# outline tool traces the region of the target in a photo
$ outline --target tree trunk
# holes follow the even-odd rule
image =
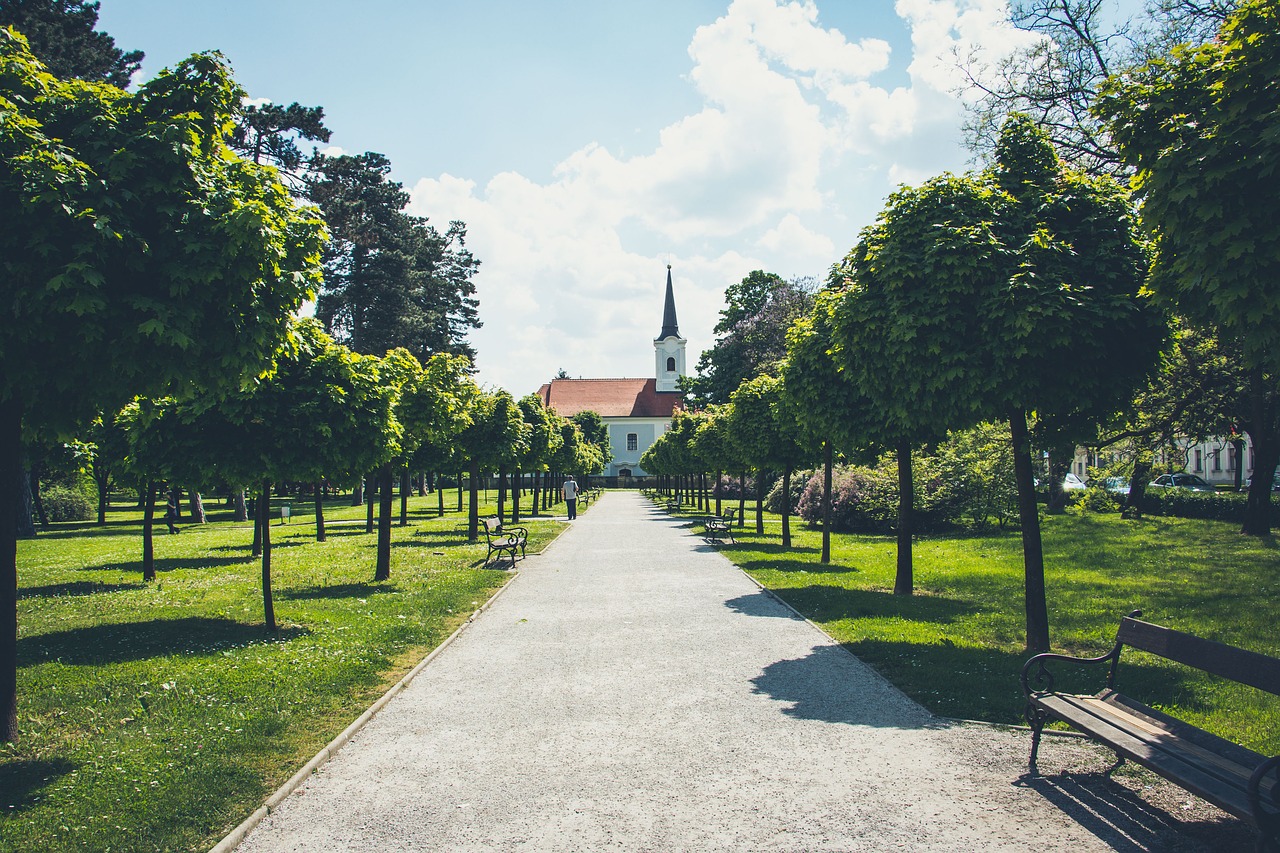
[[[714,492],[715,498],[715,514],[722,517],[722,481],[723,471],[718,469],[714,472],[715,476]]]
[[[197,491],[191,489],[189,497],[189,507],[193,523],[199,524],[203,524],[207,523],[207,518],[203,504],[201,494]]]
[[[316,538],[317,542],[326,542],[326,536],[324,510],[324,495],[323,482],[317,482],[315,485],[315,502]]]
[[[497,515],[500,522],[503,522],[505,518],[505,506],[508,488],[508,476],[505,469],[499,469],[498,476],[498,490]]]
[[[401,471],[400,494],[400,509],[399,526],[407,526],[408,498],[412,487],[409,469],[406,467]]]
[[[243,522],[248,521],[248,514],[244,489],[239,489],[234,496],[234,503],[235,507],[234,518],[235,522]]]
[[[739,527],[744,529],[745,525],[745,470],[740,472],[739,479],[739,492],[738,513]]]
[[[1047,476],[1047,511],[1052,514],[1061,514],[1065,512],[1067,501],[1067,496],[1063,484],[1066,476],[1070,471],[1071,460],[1074,455],[1073,451],[1069,453],[1064,447],[1050,448]]]
[[[531,502],[530,515],[536,518],[539,514],[539,502],[541,494],[542,479],[543,473],[535,470],[532,474],[531,493]]]
[[[437,483],[436,487],[436,491],[439,517],[443,518],[445,513],[444,500],[444,490]]]
[[[96,474],[94,476],[97,492],[97,524],[101,526],[106,524],[106,515],[109,499],[110,483],[110,479],[109,475],[104,476]]]
[[[456,475],[457,481],[457,512],[461,512],[463,508],[463,484],[462,473],[458,472]]]
[[[912,467],[912,448],[908,442],[898,444],[897,451],[899,497],[897,528],[897,562],[894,591],[894,595],[912,595],[914,590],[912,541],[914,530],[914,483]]]
[[[479,525],[478,514],[478,499],[480,468],[478,463],[472,463],[469,476],[470,482],[469,492],[470,502],[468,513],[468,542],[477,542]]]
[[[374,504],[376,495],[378,490],[379,476],[378,472],[371,472],[367,478],[367,486],[365,490],[366,518],[366,534],[373,533],[375,528],[375,517]]]
[[[38,518],[41,529],[47,529],[49,525],[49,520],[43,504],[40,487],[40,477],[43,466],[38,460],[31,464],[28,476],[31,500],[35,513],[36,518]]]
[[[790,484],[792,471],[790,465],[785,465],[783,475],[783,502],[782,525],[782,544],[784,548],[790,548],[792,543],[789,519],[790,513]]]
[[[756,478],[755,499],[756,503],[755,507],[756,533],[761,535],[764,533],[763,526],[763,490],[762,485],[765,478],[765,474],[763,469],[758,468]]]
[[[15,398],[0,401],[0,743],[16,741],[18,736],[16,715],[17,659],[17,555],[18,517],[22,504],[19,483],[21,475],[21,405]]]
[[[1142,518],[1146,488],[1151,478],[1152,464],[1151,454],[1142,450],[1138,455],[1130,481],[1129,491],[1122,503],[1122,515],[1126,518]]]
[[[270,503],[271,483],[264,480],[257,510],[258,526],[262,532],[262,581],[265,629],[273,635],[278,632],[274,610],[271,579]]]
[[[829,564],[831,560],[830,552],[832,503],[831,496],[833,472],[833,447],[829,439],[824,442],[824,472],[822,506],[822,526],[823,532],[821,557],[819,561],[823,564]]]
[[[354,486],[352,492],[351,506],[359,506],[364,503],[364,483],[363,479],[358,479]]]
[[[518,524],[520,520],[520,512],[521,492],[522,472],[517,469],[513,473],[511,483],[511,497],[512,501],[511,524]]]
[[[1231,444],[1233,448],[1235,462],[1233,488],[1236,492],[1242,491],[1244,483],[1243,479],[1245,443],[1243,438],[1237,437],[1231,440]]]
[[[260,495],[253,499],[252,511],[254,528],[251,554],[255,557],[261,556],[262,552],[262,541],[263,541],[261,520],[262,516],[262,498]]]
[[[1254,466],[1245,508],[1241,534],[1257,536],[1269,536],[1271,531],[1271,493],[1274,475],[1280,459],[1280,414],[1275,393],[1268,393],[1262,372],[1255,369],[1250,372],[1249,393],[1250,421],[1247,426],[1253,445]]]
[[[1049,650],[1049,633],[1042,545],[1029,439],[1025,412],[1019,409],[1010,413],[1010,424],[1024,556],[1024,584],[1026,627],[1026,648],[1028,652],[1038,653]]]
[[[144,582],[153,581],[156,577],[153,541],[155,499],[156,495],[156,486],[154,482],[148,481],[145,487],[145,502],[143,520],[143,554],[142,558],[143,578]]]
[[[393,509],[393,496],[392,492],[393,474],[392,467],[388,464],[380,470],[378,483],[379,505],[377,551],[374,581],[384,581],[390,578],[391,534],[391,517]]]
[[[20,508],[16,520],[15,528],[17,537],[21,539],[30,539],[36,537],[36,529],[33,519],[33,500],[30,485],[30,478],[26,469],[19,464],[19,475],[16,479],[18,500]]]

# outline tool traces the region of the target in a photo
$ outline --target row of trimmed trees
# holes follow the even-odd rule
[[[1265,535],[1270,531],[1270,486],[1280,452],[1280,356],[1276,270],[1280,268],[1280,226],[1266,213],[1280,177],[1273,168],[1280,96],[1267,75],[1280,59],[1280,2],[1254,0],[1228,17],[1216,41],[1196,49],[1182,48],[1107,83],[1093,108],[1109,129],[1121,159],[1135,170],[1132,191],[1112,178],[1064,166],[1047,134],[1028,116],[1013,114],[1001,127],[990,168],[961,175],[947,174],[895,193],[849,254],[834,266],[812,309],[789,328],[785,357],[761,374],[747,377],[723,404],[679,419],[641,463],[658,474],[697,476],[706,471],[755,469],[783,472],[783,545],[789,545],[789,472],[816,461],[834,457],[896,453],[899,470],[897,594],[912,593],[913,452],[982,422],[1009,424],[1023,543],[1027,648],[1038,652],[1050,646],[1032,438],[1042,447],[1100,446],[1100,432],[1144,440],[1165,434],[1208,389],[1199,381],[1170,396],[1157,387],[1172,375],[1228,376],[1235,394],[1218,389],[1254,443],[1253,475],[1242,533]]]

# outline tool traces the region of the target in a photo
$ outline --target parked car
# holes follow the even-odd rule
[[[1280,469],[1278,469],[1275,474],[1272,481],[1272,492],[1280,492]],[[1251,476],[1246,484],[1246,490],[1251,487],[1253,478]]]
[[[1130,481],[1126,478],[1113,476],[1105,479],[1103,485],[1105,490],[1111,494],[1122,495],[1128,495],[1130,491]]]
[[[1074,491],[1083,490],[1087,488],[1085,481],[1073,473],[1068,473],[1065,478],[1062,485],[1063,491]]]
[[[1215,492],[1215,488],[1199,476],[1187,473],[1162,474],[1150,482],[1149,488],[1184,488],[1201,492]]]

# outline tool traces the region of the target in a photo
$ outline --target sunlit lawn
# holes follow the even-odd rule
[[[121,506],[104,529],[90,524],[61,525],[19,545],[19,741],[0,752],[0,851],[207,849],[483,603],[510,575],[505,570],[480,568],[487,547],[466,542],[465,513],[456,512],[456,492],[449,491],[444,518],[437,518],[435,495],[412,499],[408,527],[394,526],[391,579],[373,584],[375,536],[365,534],[363,524],[332,526],[326,543],[316,543],[311,501],[292,501],[292,523],[272,525],[275,605],[281,633],[272,639],[263,630],[260,561],[250,555],[252,526],[234,523],[220,506],[203,527],[180,522],[181,534],[156,533],[157,581],[143,584],[139,514]],[[551,520],[528,520],[531,552],[542,548],[564,526]],[[326,503],[327,521],[364,519],[364,509]]]
[[[821,534],[793,521],[794,548],[781,548],[779,516],[768,516],[764,536],[756,535],[751,511],[745,528],[734,530],[739,544],[722,546],[723,553],[915,699],[942,716],[1020,724],[1023,704],[1018,674],[1026,657],[1021,537],[1016,531],[930,536],[917,541],[914,551],[916,595],[892,596],[896,561],[895,540],[885,536],[834,535],[832,564],[819,564]],[[1095,656],[1111,648],[1120,616],[1140,608],[1148,621],[1280,657],[1280,550],[1274,540],[1239,536],[1235,524],[1158,518],[1127,522],[1113,515],[1064,515],[1046,519],[1044,541],[1051,639],[1054,650]],[[1125,652],[1117,687],[1177,716],[1268,754],[1280,754],[1280,698],[1137,653]],[[1064,685],[1091,692],[1101,689],[1103,673],[1096,667],[1090,681]]]

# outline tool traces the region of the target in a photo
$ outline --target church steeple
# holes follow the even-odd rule
[[[666,285],[665,302],[663,316],[663,326],[656,340],[661,340],[671,337],[680,337],[676,315],[671,274],[671,266],[668,264]]]
[[[660,392],[679,392],[679,379],[685,375],[686,362],[685,351],[686,340],[681,337],[678,329],[671,274],[671,266],[668,264],[662,331],[654,341],[656,390]]]

